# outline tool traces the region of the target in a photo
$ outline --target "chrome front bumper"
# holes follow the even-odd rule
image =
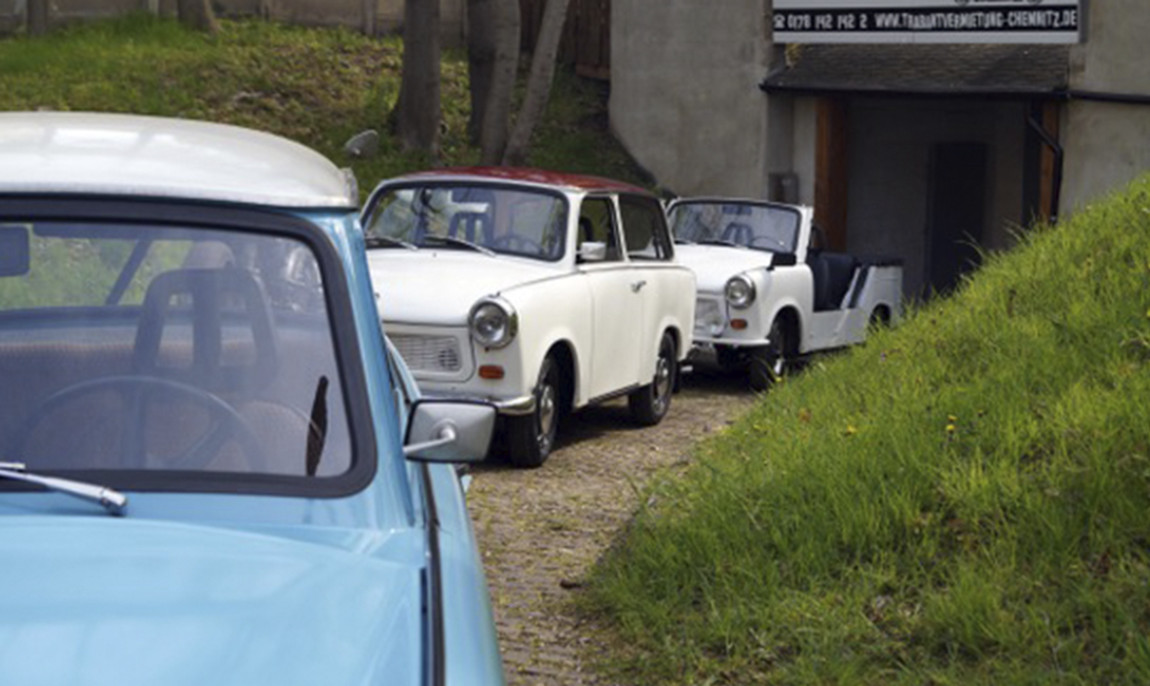
[[[509,416],[522,416],[529,415],[536,410],[536,400],[534,394],[508,399],[502,399],[480,396],[470,396],[463,394],[446,394],[424,393],[423,397],[442,400],[457,399],[481,400],[492,404],[500,415]]]

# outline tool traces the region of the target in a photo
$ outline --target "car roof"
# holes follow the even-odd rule
[[[123,195],[201,200],[295,208],[331,208],[354,209],[359,201],[353,178],[311,148],[275,135],[234,126],[192,120],[121,114],[57,112],[0,112],[0,193]]]
[[[475,166],[436,169],[407,174],[391,181],[424,180],[428,179],[441,180],[481,180],[495,182],[527,183],[541,186],[558,187],[566,190],[588,192],[616,192],[652,195],[649,191],[627,183],[597,176],[520,167],[492,167]]]

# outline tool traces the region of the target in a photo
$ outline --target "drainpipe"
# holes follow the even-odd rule
[[[1042,125],[1033,115],[1029,114],[1027,118],[1028,125],[1040,138],[1045,145],[1049,147],[1054,157],[1054,166],[1052,183],[1051,206],[1049,210],[1050,224],[1057,224],[1062,181],[1064,152],[1062,147],[1054,137]]]

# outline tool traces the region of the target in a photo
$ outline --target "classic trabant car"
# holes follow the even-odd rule
[[[811,208],[745,199],[715,198],[674,199],[667,208],[680,262],[692,268],[699,280],[693,339],[700,348],[712,348],[721,366],[747,370],[751,387],[763,391],[803,354],[862,342],[871,323],[889,323],[901,313],[902,263],[896,258],[863,258],[819,249],[819,232],[813,227]]]
[[[0,550],[0,684],[502,684],[503,677],[485,582],[455,465],[449,462],[485,455],[497,416],[489,405],[421,401],[399,358],[387,353],[367,272],[354,183],[321,155],[279,137],[228,126],[125,115],[0,113]]]
[[[372,280],[380,297],[384,328],[400,351],[426,395],[480,398],[495,402],[502,416],[508,456],[515,466],[540,466],[552,450],[561,413],[625,394],[632,414],[641,424],[657,424],[668,411],[679,362],[690,352],[695,276],[677,262],[660,203],[652,195],[636,187],[602,178],[524,169],[470,168],[413,174],[384,182],[374,191],[363,212]]]

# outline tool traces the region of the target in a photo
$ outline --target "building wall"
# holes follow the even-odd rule
[[[765,75],[768,56],[766,15],[769,0],[723,0],[719,2],[676,0],[655,3],[632,0],[612,1],[610,121],[615,134],[640,164],[653,174],[661,185],[681,195],[709,193],[761,197],[765,194],[765,166],[766,98],[757,86]]]
[[[1067,103],[1063,116],[1064,176],[1061,203],[1063,213],[1071,211],[1112,190],[1123,186],[1141,173],[1150,170],[1150,102],[1140,104],[1112,103],[1078,99]],[[1146,55],[1146,39],[1150,32],[1150,4],[1145,0],[1106,0],[1091,2],[1087,18],[1089,35],[1086,43],[1076,48],[1071,62],[1070,85],[1072,90],[1140,96],[1150,101],[1150,59]]]

